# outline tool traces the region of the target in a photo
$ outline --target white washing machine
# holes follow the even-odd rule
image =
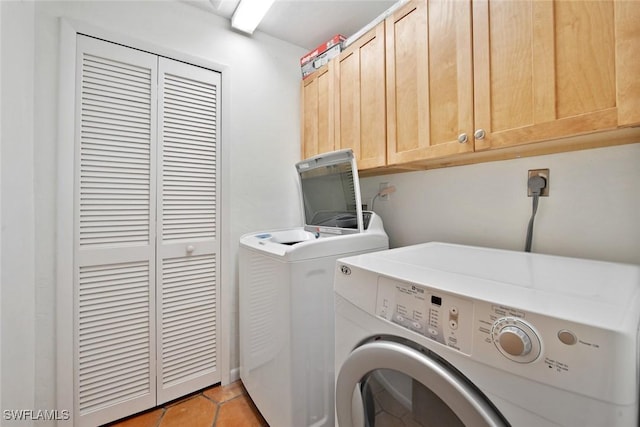
[[[341,150],[308,159],[297,164],[305,219],[303,226],[290,229],[249,233],[241,238],[239,253],[239,319],[240,377],[251,398],[271,427],[330,427],[334,425],[334,346],[333,278],[336,260],[341,257],[387,249],[388,241],[381,219],[372,212],[362,212],[356,163],[351,150]]]
[[[493,426],[540,427],[550,426],[637,427],[639,407],[640,266],[437,243],[428,243],[337,260],[335,273],[336,351],[336,418],[339,427],[366,426]]]

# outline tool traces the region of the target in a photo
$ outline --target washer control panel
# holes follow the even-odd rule
[[[410,283],[393,280],[380,276],[378,282],[378,290],[376,308],[376,315],[435,341],[466,354],[471,354],[473,325],[473,303],[469,300]]]

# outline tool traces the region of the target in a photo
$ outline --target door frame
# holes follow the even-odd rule
[[[229,95],[231,66],[207,60],[108,30],[77,20],[60,18],[58,63],[58,99],[57,170],[56,268],[56,407],[61,408],[74,408],[74,341],[73,337],[74,229],[75,102],[76,58],[76,39],[78,34],[82,34],[212,70],[221,73],[219,146],[220,162],[217,175],[220,182],[219,220],[220,224],[220,281],[218,285],[219,302],[217,323],[219,340],[218,346],[218,363],[222,385],[231,382],[231,363],[229,350],[231,343],[230,329],[232,312],[230,308],[230,294],[223,289],[223,284],[231,282],[232,270],[224,266],[236,265],[230,258],[233,252],[231,247],[228,198],[230,169],[230,150],[226,143],[229,126]],[[59,425],[74,425],[74,413],[71,420],[61,421]]]
[[[381,338],[368,341],[351,352],[340,367],[336,382],[336,420],[346,427],[357,427],[352,425],[363,422],[361,413],[355,414],[363,405],[361,397],[355,390],[363,377],[369,373],[379,369],[388,369],[396,371],[415,379],[427,387],[447,404],[465,425],[488,427],[508,427],[509,424],[485,395],[458,371],[441,358],[430,351],[421,347],[416,348],[407,341],[394,339],[393,337],[376,337]]]

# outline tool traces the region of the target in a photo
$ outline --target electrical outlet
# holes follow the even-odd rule
[[[380,193],[384,190],[390,187],[390,184],[387,182],[383,182],[379,184],[379,193]],[[385,201],[389,200],[389,194],[383,194],[379,196],[379,198],[381,201]]]
[[[549,175],[549,169],[535,169],[533,170],[529,170],[528,173],[527,183],[532,177],[539,176],[543,177],[546,181],[546,186],[542,190],[540,196],[544,197],[548,197],[549,195],[550,182]],[[532,197],[533,195],[527,185],[527,193],[529,197]]]

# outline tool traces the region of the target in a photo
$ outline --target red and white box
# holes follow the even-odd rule
[[[342,35],[335,35],[334,37],[322,44],[301,58],[300,62],[302,71],[303,78],[305,78],[312,73],[327,63],[331,59],[338,55],[342,50],[342,44],[346,38]]]

